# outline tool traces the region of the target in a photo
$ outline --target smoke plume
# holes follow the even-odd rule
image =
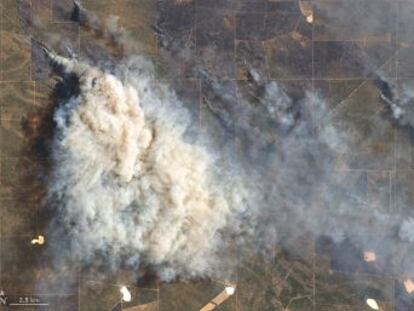
[[[78,78],[79,92],[60,105],[55,114],[56,132],[53,150],[53,159],[55,164],[54,177],[50,183],[50,196],[60,204],[59,216],[70,231],[73,249],[84,259],[92,259],[96,252],[107,254],[116,265],[123,257],[130,264],[139,265],[142,261],[158,267],[163,278],[168,279],[176,275],[191,276],[210,274],[213,263],[217,260],[215,251],[220,239],[220,231],[225,225],[231,214],[242,207],[241,190],[235,186],[228,171],[219,171],[213,155],[199,144],[186,141],[185,134],[189,123],[185,110],[178,105],[171,92],[166,87],[164,96],[155,93],[150,81],[144,74],[122,78],[75,60],[55,57],[54,61],[63,67],[65,74],[72,74]]]
[[[413,127],[414,125],[414,91],[409,83],[400,81],[398,86],[388,77],[384,74],[380,74],[377,83],[380,90],[380,94],[381,98],[388,107],[391,113],[392,117],[396,120],[399,125]]]
[[[207,112],[219,125],[217,129],[233,139],[236,148],[215,144],[209,128],[193,136],[191,116],[168,86],[154,79],[154,65],[142,56],[128,56],[110,65],[88,60],[68,59],[51,54],[52,61],[60,71],[70,95],[58,101],[55,113],[56,132],[52,148],[53,176],[49,183],[49,199],[57,208],[55,227],[61,226],[69,233],[71,250],[87,263],[102,254],[114,267],[126,262],[136,268],[143,264],[154,266],[162,279],[169,280],[177,276],[189,277],[222,275],[223,269],[236,266],[234,257],[223,255],[223,249],[236,244],[241,259],[252,247],[264,254],[279,244],[289,247],[290,240],[309,233],[316,237],[327,236],[339,243],[349,239],[358,247],[374,249],[381,255],[388,256],[392,249],[398,248],[402,258],[394,258],[395,265],[390,270],[413,272],[406,258],[414,258],[414,252],[409,244],[413,223],[408,216],[374,208],[368,204],[364,187],[366,176],[357,172],[339,172],[338,157],[350,153],[356,132],[341,115],[331,114],[319,91],[311,86],[287,87],[281,83],[264,81],[252,68],[251,79],[246,84],[248,91],[232,97],[232,81],[223,82],[200,68],[196,68],[205,88],[215,95],[211,98],[203,98]],[[116,25],[106,26],[81,10],[77,16],[85,25],[110,36],[121,31]],[[411,122],[405,111],[410,108],[409,92],[397,101],[390,102],[395,117],[405,123]],[[123,46],[123,40],[116,42]]]

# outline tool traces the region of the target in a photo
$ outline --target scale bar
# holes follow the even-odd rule
[[[20,303],[10,303],[9,306],[47,306],[50,304],[46,303],[24,303],[26,304]]]

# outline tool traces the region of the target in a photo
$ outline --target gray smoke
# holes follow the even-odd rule
[[[215,115],[242,140],[249,145],[249,153],[237,160],[233,151],[220,150],[206,139],[189,137],[186,133],[191,123],[186,112],[168,87],[152,80],[152,65],[142,58],[134,58],[119,64],[115,72],[111,73],[76,60],[52,55],[53,62],[63,68],[63,75],[74,75],[78,80],[79,90],[59,105],[55,112],[56,132],[53,147],[54,173],[49,185],[49,198],[59,206],[60,223],[69,231],[72,242],[71,249],[85,261],[91,261],[98,252],[107,255],[114,267],[126,260],[131,265],[149,264],[156,267],[161,277],[167,280],[176,276],[191,277],[217,274],[228,259],[218,258],[218,251],[235,236],[239,243],[257,242],[261,251],[270,246],[270,239],[277,241],[279,226],[292,216],[291,222],[304,222],[316,211],[303,205],[311,202],[326,180],[333,152],[344,143],[331,124],[324,125],[315,132],[310,114],[326,113],[324,103],[315,93],[306,91],[302,99],[296,103],[274,82],[263,86],[263,99],[255,107],[246,101],[242,109],[234,116],[220,107],[215,110]],[[217,82],[211,81],[212,89],[226,98],[226,93],[219,89]],[[307,221],[301,230],[317,230],[313,223]],[[221,159],[235,157],[234,168]],[[246,160],[253,161],[251,167],[245,164]]]
[[[385,105],[387,113],[363,119],[368,129],[373,122],[379,131],[367,132],[374,137],[384,128],[388,128],[397,127],[400,134],[409,138],[403,142],[409,145],[412,141],[411,136],[414,119],[413,109],[414,101],[412,84],[410,80],[399,77],[399,72],[404,70],[406,63],[399,53],[411,44],[412,5],[410,1],[395,2],[391,1],[371,2],[350,1],[350,3],[318,2],[313,3],[316,18],[315,22],[316,36],[323,40],[342,41],[335,46],[340,50],[349,48],[349,40],[354,47],[345,60],[347,67],[343,69],[344,73],[367,78],[366,84],[373,83],[378,89],[378,96]],[[410,181],[405,179],[404,184],[393,185],[390,190],[391,200],[399,203],[391,204],[394,210],[369,206],[371,198],[367,198],[363,186],[365,177],[360,175],[363,182],[351,179],[355,186],[343,186],[348,183],[345,179],[341,181],[331,177],[327,179],[322,201],[333,206],[334,214],[322,212],[322,217],[315,222],[323,227],[331,228],[332,232],[323,234],[334,238],[340,236],[350,240],[354,245],[363,249],[374,249],[381,259],[378,268],[381,273],[410,276],[413,272],[410,262],[414,256],[412,223],[411,200],[400,188],[410,188]],[[326,121],[335,123],[337,129],[347,136],[347,140],[364,140],[357,131],[341,123],[346,117],[337,112],[333,119]],[[345,154],[353,152],[352,143],[344,150]],[[332,63],[339,60],[333,52]],[[361,107],[366,104],[361,96]],[[359,175],[356,171],[348,175]],[[347,133],[340,129],[347,129]]]
[[[58,104],[55,114],[56,130],[53,148],[54,173],[49,185],[49,200],[58,207],[58,223],[69,232],[72,251],[88,263],[101,253],[115,267],[125,262],[138,268],[141,264],[152,265],[165,281],[177,276],[186,277],[223,275],[223,269],[233,269],[236,263],[233,257],[223,255],[223,250],[236,242],[242,255],[252,245],[265,254],[278,243],[285,244],[307,232],[315,236],[327,236],[339,243],[349,239],[362,248],[383,247],[384,254],[396,246],[404,258],[398,258],[398,269],[407,272],[411,271],[407,258],[413,258],[414,251],[409,243],[398,244],[401,240],[411,242],[412,222],[402,215],[374,208],[368,204],[362,186],[364,176],[342,172],[337,159],[350,151],[354,132],[339,115],[330,114],[326,103],[317,90],[309,87],[294,87],[293,92],[281,83],[264,81],[253,71],[247,94],[242,93],[235,105],[230,83],[224,83],[198,68],[204,85],[216,96],[204,99],[208,113],[220,123],[219,130],[235,141],[235,148],[215,144],[208,129],[196,137],[191,134],[191,117],[169,87],[155,80],[153,64],[143,57],[131,56],[111,65],[91,65],[88,60],[67,59],[51,54],[53,63],[63,68],[63,77],[75,77],[78,85],[75,92]],[[84,22],[97,31],[111,34],[121,30],[114,24],[109,28],[84,12]],[[403,119],[410,107],[407,92],[393,109],[395,118]]]
[[[403,221],[399,230],[399,236],[403,241],[412,242],[410,243],[414,242],[414,219],[412,218],[410,218]]]
[[[381,93],[381,97],[384,102],[388,107],[391,113],[392,117],[396,120],[399,125],[413,127],[414,125],[414,91],[412,87],[409,83],[405,82],[401,82],[398,86],[390,79],[385,75],[383,73],[379,79],[382,86]]]

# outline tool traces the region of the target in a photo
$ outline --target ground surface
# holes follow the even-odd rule
[[[356,63],[354,56],[361,50],[372,57],[372,67],[383,69],[397,81],[410,82],[414,77],[412,25],[404,17],[414,11],[414,7],[398,1],[372,0],[313,0],[320,6],[349,19],[345,21],[328,20],[320,27],[316,8],[314,25],[307,23],[299,9],[297,1],[255,0],[168,0],[157,2],[149,0],[83,0],[84,6],[101,16],[118,15],[122,25],[131,31],[142,52],[153,58],[159,67],[160,79],[170,81],[186,105],[198,116],[201,126],[217,128],[206,108],[206,103],[212,95],[192,69],[197,64],[219,78],[219,83],[228,85],[235,104],[248,79],[246,64],[253,64],[265,80],[275,80],[284,85],[310,85],[322,90],[332,112],[338,114],[361,133],[352,154],[342,155],[337,173],[350,183],[361,182],[360,196],[374,208],[397,210],[414,203],[412,144],[408,133],[392,126],[391,122],[378,122],[384,108],[369,72]],[[71,20],[72,2],[68,0],[1,0],[0,49],[0,287],[10,299],[18,300],[27,296],[49,303],[49,307],[10,307],[10,310],[126,310],[130,307],[144,305],[133,310],[186,311],[198,310],[223,289],[222,280],[162,283],[151,277],[137,285],[126,270],[109,276],[92,267],[82,267],[76,264],[53,266],[46,251],[29,243],[33,236],[42,233],[45,223],[45,213],[40,202],[44,188],[41,171],[48,165],[42,144],[35,141],[36,132],[44,130],[39,120],[49,117],[50,95],[53,79],[41,58],[37,57],[32,37],[45,42],[61,53],[68,53],[67,46],[78,54],[105,53],[105,45]],[[360,311],[369,309],[365,302],[366,297],[375,297],[384,311],[414,309],[401,285],[401,275],[393,271],[380,273],[360,261],[361,254],[350,248],[348,253],[352,261],[361,264],[348,266],[335,256],[335,246],[305,237],[296,241],[297,254],[288,254],[277,248],[271,260],[257,256],[239,264],[236,294],[216,310]],[[133,302],[119,306],[119,289],[121,284],[133,288]],[[166,47],[174,51],[174,45],[186,47],[188,54],[180,60],[180,54],[176,52],[174,61],[162,49]],[[151,26],[160,15],[163,37]],[[367,17],[379,20],[377,27],[366,27]],[[58,243],[53,236],[47,236],[47,243]],[[372,10],[369,5],[373,1],[380,10]]]

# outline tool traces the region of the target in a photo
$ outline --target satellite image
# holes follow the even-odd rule
[[[414,55],[414,0],[0,0],[0,311],[414,311],[414,179]]]

